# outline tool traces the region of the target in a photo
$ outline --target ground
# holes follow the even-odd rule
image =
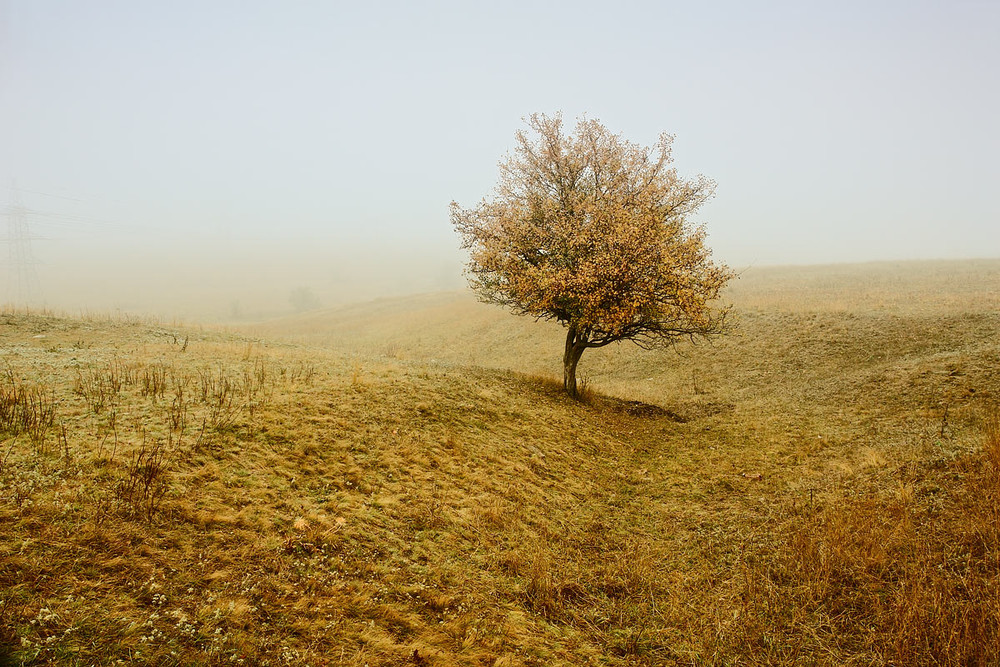
[[[586,401],[571,401],[559,389],[561,331],[452,293],[383,301],[309,314],[240,330],[165,326],[152,320],[72,317],[7,310],[0,317],[0,637],[16,664],[606,665],[921,664],[988,665],[1000,660],[1000,425],[1000,261],[759,270],[745,275],[729,293],[739,328],[716,343],[652,353],[624,346],[585,353]]]

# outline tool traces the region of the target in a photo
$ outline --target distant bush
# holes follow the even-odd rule
[[[306,287],[297,287],[290,293],[289,300],[296,312],[303,312],[315,309],[321,306],[320,301],[310,288]]]

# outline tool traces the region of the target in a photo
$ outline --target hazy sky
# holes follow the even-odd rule
[[[309,243],[311,254],[336,254],[383,237],[402,252],[454,255],[458,243],[447,218],[451,199],[472,206],[493,188],[499,162],[530,113],[562,111],[570,123],[584,113],[634,141],[651,144],[662,130],[675,134],[675,164],[684,175],[704,174],[718,181],[718,195],[700,214],[717,257],[735,266],[890,259],[1000,256],[1000,3],[994,0],[775,2],[328,2],[0,0],[0,206],[16,178],[36,232],[35,254],[59,257],[86,240],[140,255],[175,249],[273,248]]]

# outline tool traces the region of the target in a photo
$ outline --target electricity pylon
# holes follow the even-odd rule
[[[10,202],[7,208],[8,226],[8,250],[9,256],[8,271],[7,302],[12,305],[29,305],[38,303],[41,296],[41,290],[36,269],[37,262],[32,251],[31,242],[33,237],[30,233],[27,220],[27,211],[22,202],[16,184],[12,184]]]

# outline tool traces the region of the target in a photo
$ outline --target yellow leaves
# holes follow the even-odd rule
[[[468,211],[452,203],[451,220],[470,252],[469,270],[473,287],[487,300],[513,307],[515,311],[564,321],[602,336],[626,336],[629,332],[656,333],[709,333],[715,320],[708,306],[732,275],[728,268],[712,264],[703,229],[690,227],[686,218],[712,195],[715,184],[703,177],[683,182],[671,167],[671,137],[664,134],[652,148],[640,147],[612,134],[595,120],[581,119],[572,137],[563,134],[561,117],[533,116],[528,120],[536,138],[519,131],[516,152],[501,164],[501,178],[495,197]]]

